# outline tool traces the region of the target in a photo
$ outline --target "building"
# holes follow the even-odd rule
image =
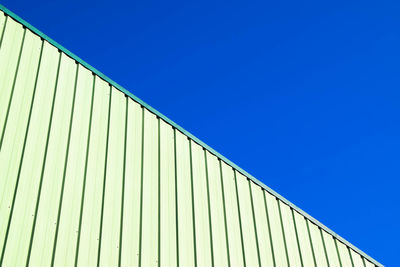
[[[247,173],[142,101],[61,46],[4,7],[0,6],[0,235],[0,266],[233,266],[342,266],[369,267],[382,265],[340,237],[303,211]]]

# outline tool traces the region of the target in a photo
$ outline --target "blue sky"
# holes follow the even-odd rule
[[[397,266],[400,232],[399,190],[400,186],[400,89],[400,6],[398,1],[199,1],[53,1],[48,0],[30,1],[2,0],[1,3],[177,123],[374,258],[387,266]]]

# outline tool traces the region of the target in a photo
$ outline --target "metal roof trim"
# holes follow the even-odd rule
[[[45,40],[73,59],[78,63],[85,67],[117,89],[121,91],[125,94],[157,116],[181,132],[204,148],[229,165],[235,170],[239,172],[276,197],[304,216],[312,222],[352,249],[377,266],[384,267],[384,266],[368,255],[334,232],[317,220],[278,193],[266,185],[244,170],[212,148],[174,122],[142,100],[134,95],[129,91],[114,81],[109,78],[101,72],[70,51],[46,35],[26,21],[4,6],[0,3],[0,10],[21,24],[25,27]]]

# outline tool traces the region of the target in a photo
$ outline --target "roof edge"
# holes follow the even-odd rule
[[[368,255],[337,234],[317,220],[275,191],[238,166],[234,163],[206,144],[189,132],[161,113],[120,85],[114,81],[73,53],[46,35],[26,21],[4,6],[0,3],[0,10],[42,38],[57,48],[62,52],[73,59],[78,63],[85,67],[101,78],[112,86],[119,90],[169,124],[178,130],[204,148],[229,165],[235,170],[239,172],[267,191],[298,212],[325,231],[346,245],[377,266],[384,267],[384,266]]]

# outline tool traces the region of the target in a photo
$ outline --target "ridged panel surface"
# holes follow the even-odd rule
[[[308,216],[255,182],[222,158],[86,67],[5,13],[0,12],[0,260],[0,266],[184,266],[296,266],[365,267],[376,265]]]

